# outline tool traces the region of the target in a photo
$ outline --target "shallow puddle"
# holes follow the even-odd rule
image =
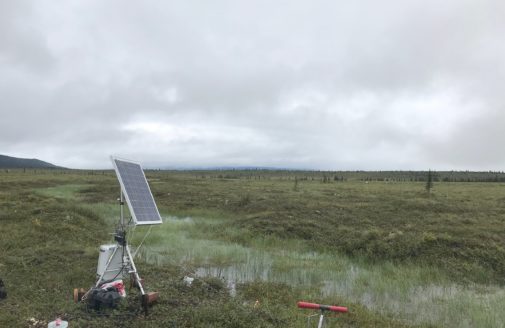
[[[414,324],[430,324],[447,327],[505,327],[505,290],[498,286],[471,285],[467,286],[458,285],[446,280],[434,280],[438,275],[436,268],[427,268],[416,266],[401,266],[388,263],[373,265],[364,264],[350,258],[336,254],[288,251],[280,249],[262,250],[214,240],[192,239],[185,235],[184,227],[193,225],[195,220],[189,217],[185,218],[169,217],[164,223],[172,226],[167,236],[151,247],[143,254],[147,261],[160,264],[167,263],[182,265],[189,263],[197,266],[195,275],[201,277],[212,276],[225,280],[232,296],[236,294],[235,284],[256,281],[265,281],[278,282],[305,288],[313,298],[338,296],[354,303],[359,303],[373,311],[392,316],[403,322]]]

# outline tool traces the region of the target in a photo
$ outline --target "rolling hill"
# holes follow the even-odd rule
[[[0,155],[0,168],[56,168],[62,168],[53,164],[36,159],[17,158],[4,155]]]

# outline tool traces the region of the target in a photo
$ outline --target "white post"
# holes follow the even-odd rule
[[[322,311],[319,319],[318,328],[322,328],[323,327],[324,315]]]

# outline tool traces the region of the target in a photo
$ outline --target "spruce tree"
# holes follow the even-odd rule
[[[429,170],[428,173],[426,184],[426,186],[425,187],[427,192],[430,193],[432,188],[433,188],[433,175],[431,170]]]

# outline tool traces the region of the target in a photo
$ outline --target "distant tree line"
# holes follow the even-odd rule
[[[428,177],[428,171],[308,171],[286,170],[236,170],[234,171],[206,171],[192,172],[196,178],[205,179],[242,179],[265,180],[288,180],[309,181],[318,181],[325,183],[351,181],[359,181],[400,182],[426,182]],[[505,172],[497,171],[476,172],[474,171],[431,171],[431,176],[432,182],[505,182]],[[182,170],[180,173],[186,172]]]
[[[146,170],[146,174],[157,176],[184,175],[191,176],[196,179],[226,179],[275,180],[289,180],[294,182],[295,178],[298,182],[307,181],[311,181],[325,183],[338,183],[347,181],[382,182],[427,182],[428,175],[428,171],[324,171],[290,170],[254,169],[232,170],[157,170]],[[432,177],[432,182],[494,182],[505,183],[505,172],[501,171],[431,171]],[[50,169],[22,169],[0,169],[1,173],[45,174],[49,173],[66,174],[97,175],[114,175],[114,170],[94,170]]]

